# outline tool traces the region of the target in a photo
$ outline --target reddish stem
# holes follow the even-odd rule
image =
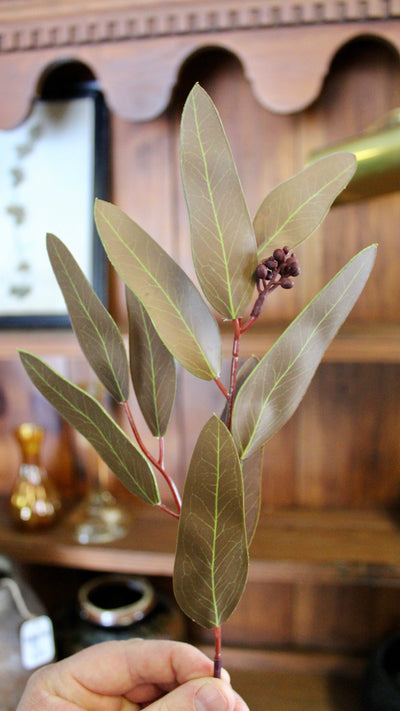
[[[241,331],[241,319],[235,319],[233,323],[234,325],[234,335],[232,351],[230,382],[228,401],[228,407],[227,426],[230,431],[231,428],[231,423],[233,403],[236,391],[236,386],[239,355],[239,350]]]
[[[164,445],[160,443],[160,462],[155,458],[147,448],[141,438],[136,426],[128,401],[122,403],[133,433],[141,450],[149,460],[158,470],[164,478],[168,485],[171,491],[177,508],[178,517],[181,509],[181,499],[175,483],[165,470],[163,463],[163,451]],[[161,506],[160,507],[165,510],[165,507]]]
[[[214,627],[215,640],[215,644],[214,667],[214,675],[213,673],[214,678],[221,678],[222,664],[222,660],[221,653],[222,645],[221,626]]]
[[[271,293],[280,285],[278,281],[273,280],[273,281],[268,282],[267,286],[263,289],[258,288],[259,295],[253,307],[252,313],[246,323],[241,327],[240,332],[241,334],[247,331],[255,322],[261,314],[267,296]]]
[[[177,512],[175,512],[168,508],[168,507],[161,503],[160,503],[156,505],[157,507],[158,508],[171,516],[177,519],[181,518],[180,517],[180,514]]]
[[[251,316],[247,321],[241,328],[241,334],[242,334],[248,330],[254,323],[257,319],[257,317],[255,316]]]
[[[165,468],[165,456],[164,437],[160,437],[159,440],[159,458],[158,462],[160,466],[160,467]]]
[[[229,393],[222,382],[219,378],[220,377],[215,377],[214,380],[218,387],[221,391],[226,399],[230,398],[229,397]]]

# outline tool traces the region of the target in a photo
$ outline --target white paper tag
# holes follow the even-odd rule
[[[45,615],[41,615],[24,621],[21,625],[20,630],[20,646],[22,666],[28,670],[34,669],[50,662],[54,659],[55,655],[54,633],[52,623],[49,617]]]

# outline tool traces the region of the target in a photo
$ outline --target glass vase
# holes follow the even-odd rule
[[[109,469],[94,449],[81,434],[74,430],[73,437],[77,457],[81,462],[84,470],[88,488],[87,493],[71,514],[69,522],[72,527],[75,540],[82,544],[102,544],[123,538],[128,533],[129,518],[127,513],[109,490]],[[78,385],[93,396],[104,406],[106,405],[106,391],[100,383],[82,382]]]
[[[33,423],[23,423],[15,431],[16,438],[20,446],[22,459],[19,469],[17,479],[12,490],[10,501],[10,510],[13,521],[22,528],[33,529],[49,526],[55,521],[61,507],[60,497],[55,486],[48,477],[46,469],[40,463],[41,447],[44,435],[43,428]]]

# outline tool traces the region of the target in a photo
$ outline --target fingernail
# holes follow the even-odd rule
[[[200,688],[195,697],[195,703],[196,711],[227,711],[227,702],[226,698],[214,684],[206,683]]]

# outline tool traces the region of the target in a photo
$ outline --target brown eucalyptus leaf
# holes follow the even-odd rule
[[[294,412],[301,400],[327,347],[352,308],[364,287],[372,268],[376,254],[376,245],[372,245],[356,255],[324,288],[297,317],[275,343],[246,380],[239,392],[233,406],[232,431],[241,459],[249,457],[267,442],[286,422]]]
[[[259,258],[270,255],[275,248],[280,248],[286,245],[293,249],[307,239],[323,221],[336,197],[342,192],[354,174],[357,164],[355,157],[351,152],[337,152],[324,157],[305,168],[294,176],[275,187],[266,197],[258,209],[253,223],[257,241]]]
[[[253,276],[257,265],[257,246],[252,224],[228,141],[219,115],[210,97],[197,83],[190,93],[183,109],[180,136],[180,150],[182,179],[191,227],[192,252],[195,269],[202,289],[211,305],[225,318],[233,319],[243,316],[254,292]]]
[[[130,492],[147,503],[158,504],[160,500],[157,483],[153,472],[146,458],[126,435],[94,397],[64,378],[36,356],[25,351],[20,351],[20,357],[23,365],[32,382],[41,393],[60,414],[68,422],[87,439],[110,469]]]
[[[100,380],[117,402],[127,401],[129,394],[129,370],[127,356],[121,335],[116,324],[96,294],[74,258],[63,242],[53,234],[47,234],[47,250],[54,273],[64,297],[72,325],[83,352],[89,363]]]
[[[184,489],[174,569],[174,592],[177,602],[188,617],[206,628],[218,626],[230,616],[240,599],[247,579],[248,557],[244,515],[243,486],[240,464],[234,443],[229,431],[217,416],[213,415],[201,431],[193,453]]]
[[[95,209],[96,224],[100,237],[111,262],[126,284],[143,303],[160,337],[166,346],[183,367],[199,378],[210,380],[219,375],[222,361],[221,340],[217,323],[195,286],[178,264],[140,227],[116,206],[101,200],[96,200]]]
[[[159,337],[151,320],[141,302],[132,291],[126,288],[126,297],[128,312],[129,336],[130,368],[134,389],[141,411],[152,434],[157,437],[164,436],[168,425],[175,397],[176,387],[176,371],[174,358]]]
[[[245,519],[247,539],[248,548],[253,539],[257,526],[259,518],[261,505],[262,483],[262,476],[264,453],[264,446],[255,452],[249,457],[242,461],[242,471],[244,492],[245,512]]]

